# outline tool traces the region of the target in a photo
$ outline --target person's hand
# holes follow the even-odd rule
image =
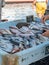
[[[48,3],[48,0],[46,0],[46,3]]]
[[[49,19],[49,15],[46,15],[41,18],[42,23],[46,23],[44,22]]]
[[[35,5],[36,4],[36,0],[33,0],[33,4]]]
[[[42,35],[48,37],[49,37],[49,30],[45,30],[47,31],[42,34]]]

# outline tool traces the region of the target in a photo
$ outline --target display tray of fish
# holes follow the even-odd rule
[[[12,25],[9,29],[12,34],[15,34],[21,36],[30,36],[30,35],[34,36],[33,32],[32,31],[32,30],[25,26],[23,26],[23,27],[19,29],[19,28],[13,26],[12,28]]]
[[[26,49],[31,48],[38,45],[44,43],[42,42],[48,41],[48,38],[45,37],[41,35],[39,35],[35,37],[31,36],[27,37],[23,37],[12,35],[11,35],[7,34],[9,35],[5,34],[4,35],[0,35],[0,49],[1,49],[6,52],[10,54],[12,54],[22,51]]]
[[[26,49],[31,48],[38,45],[43,43],[44,42],[49,40],[49,38],[47,37],[42,36],[42,33],[46,31],[44,30],[48,27],[41,23],[32,22],[32,24],[31,22],[29,26],[23,26],[20,28],[19,28],[15,26],[10,26],[9,29],[0,29],[0,49],[1,49],[6,52],[10,54],[12,54],[22,51]]]
[[[25,38],[11,34],[2,34],[4,35],[0,35],[0,49],[1,49],[6,52],[10,54],[12,54],[16,53],[25,49],[30,48],[32,47],[27,38]]]

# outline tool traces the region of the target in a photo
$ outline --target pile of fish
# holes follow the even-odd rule
[[[1,49],[6,52],[10,54],[11,54],[18,53],[16,52],[22,51],[26,49],[31,48],[40,44],[41,44],[46,41],[49,40],[49,38],[47,37],[42,36],[42,34],[44,30],[45,29],[49,27],[47,27],[43,24],[41,23],[37,23],[33,22],[28,26],[22,26],[19,30],[19,28],[15,26],[16,27],[13,26],[11,26],[10,25],[9,30],[5,29],[0,29],[0,49]]]

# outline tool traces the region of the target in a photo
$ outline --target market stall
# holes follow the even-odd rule
[[[44,58],[49,56],[49,37],[46,37],[42,35],[43,32],[45,32],[45,29],[49,29],[49,25],[47,25],[47,23],[45,23],[45,24],[41,23],[41,19],[36,16],[36,13],[32,12],[32,7],[31,7],[31,4],[26,4],[29,5],[29,6],[25,6],[25,4],[23,5],[23,7],[21,8],[21,7],[19,7],[20,8],[16,7],[17,6],[16,4],[14,5],[12,4],[12,6],[11,9],[9,9],[10,7],[9,6],[10,6],[11,4],[10,5],[9,4],[4,7],[3,10],[4,12],[2,13],[3,20],[5,18],[5,21],[4,22],[2,21],[0,22],[0,65],[30,65],[31,63],[34,63]],[[27,9],[23,9],[24,7],[25,6],[25,8],[28,7]],[[18,6],[20,6],[20,5],[22,6],[22,4],[20,4]],[[12,9],[12,7],[13,7],[15,10]],[[15,9],[18,8],[18,10]],[[18,16],[16,16],[16,13]],[[18,10],[20,11],[18,12]],[[14,14],[15,16],[13,16]],[[25,15],[24,17],[23,15]],[[14,8],[15,5],[15,8]],[[4,8],[6,8],[4,9]],[[24,10],[22,11],[22,10]],[[22,12],[24,12],[22,13]],[[29,12],[31,12],[29,13]],[[5,14],[7,14],[5,15]],[[34,14],[34,16],[33,15]],[[9,1],[9,0],[8,0]],[[9,5],[9,6],[8,6]],[[30,7],[29,6],[30,6]],[[8,8],[9,7],[9,8]],[[31,9],[30,8],[31,8]],[[22,9],[22,10],[21,9]],[[28,9],[28,10],[27,9]],[[30,9],[30,10],[29,9]],[[20,10],[21,10],[21,11]],[[12,12],[12,13],[11,13]],[[17,13],[16,12],[17,12]],[[33,13],[33,14],[32,13]],[[19,14],[19,15],[18,14]],[[9,16],[10,15],[10,16]],[[4,16],[4,17],[3,16]],[[12,17],[11,16],[12,16]],[[10,18],[11,17],[11,18]],[[14,18],[14,19],[13,19]]]

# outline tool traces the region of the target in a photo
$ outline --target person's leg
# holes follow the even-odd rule
[[[42,16],[42,9],[40,1],[39,3],[36,3],[36,12],[38,17],[41,18]]]
[[[36,3],[36,10],[37,16],[41,18],[43,15],[44,17],[44,12],[45,14],[47,4],[44,2],[39,2],[41,3]]]

